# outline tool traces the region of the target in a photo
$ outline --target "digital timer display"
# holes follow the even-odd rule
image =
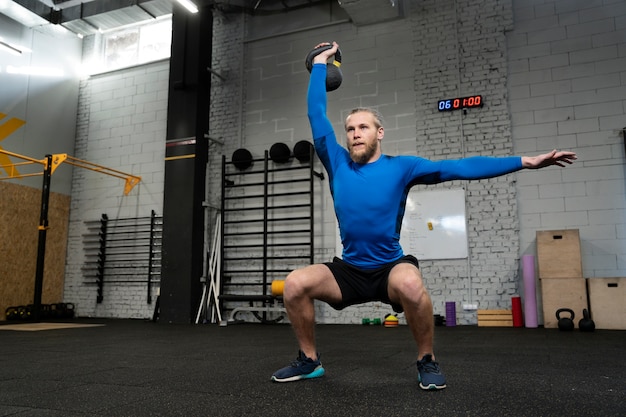
[[[458,98],[447,99],[438,101],[438,111],[450,111],[462,109],[466,108],[481,107],[483,106],[483,100],[481,95],[475,95],[471,96]]]

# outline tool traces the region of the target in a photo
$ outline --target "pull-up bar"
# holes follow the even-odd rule
[[[0,177],[0,179],[19,178],[27,176],[39,175],[43,175],[43,181],[40,219],[38,229],[39,233],[38,238],[38,248],[33,305],[34,309],[32,318],[36,321],[39,321],[41,316],[41,301],[43,289],[43,279],[45,256],[46,237],[48,226],[48,211],[50,191],[50,184],[52,174],[61,163],[66,162],[71,165],[99,172],[126,180],[124,194],[127,195],[132,189],[136,185],[141,181],[141,177],[128,174],[90,162],[74,158],[65,154],[46,155],[45,159],[39,160],[0,149],[0,153],[25,160],[26,162],[15,164],[0,165],[8,173],[8,177]],[[44,165],[43,173],[36,173],[20,175],[17,171],[14,166],[22,166],[35,163]]]
[[[128,195],[131,190],[141,181],[141,177],[130,174],[111,168],[100,165],[73,157],[66,154],[52,154],[51,174],[64,162],[70,165],[98,172],[125,180],[124,195]],[[47,168],[48,160],[47,156],[41,160],[36,159],[4,150],[0,148],[0,153],[27,161],[13,164],[0,165],[0,168],[2,168],[7,172],[8,176],[0,177],[0,180],[26,177],[33,176],[43,175],[43,172],[39,173],[20,174],[16,169],[17,166],[23,166],[37,163],[44,166],[44,172]]]

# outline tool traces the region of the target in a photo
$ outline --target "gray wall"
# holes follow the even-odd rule
[[[509,102],[516,153],[531,154],[555,149],[575,149],[581,161],[567,170],[526,171],[518,175],[520,234],[522,253],[535,254],[535,234],[537,230],[580,229],[583,258],[583,276],[588,277],[612,277],[626,275],[625,239],[626,209],[624,170],[624,142],[626,79],[623,72],[626,65],[626,1],[590,2],[576,1],[538,2],[515,1],[515,29],[507,35],[509,46]]]
[[[93,77],[81,83],[76,142],[76,157],[142,177],[141,181],[128,195],[124,195],[124,180],[96,172],[77,169],[73,178],[65,287],[65,299],[76,304],[76,314],[84,316],[127,318],[140,318],[151,317],[155,304],[147,304],[145,283],[116,285],[104,283],[104,303],[96,304],[96,289],[94,277],[85,276],[83,268],[86,259],[84,247],[85,235],[89,233],[86,221],[99,220],[104,212],[110,219],[148,217],[153,209],[158,215],[162,214],[163,196],[167,92],[169,73],[169,60],[154,63]]]
[[[0,112],[7,115],[0,123],[4,123],[11,118],[16,118],[26,121],[24,125],[0,143],[0,147],[5,150],[39,160],[44,159],[45,155],[62,153],[73,154],[75,133],[81,58],[81,40],[63,29],[57,31],[50,27],[27,28],[0,13],[0,36],[7,42],[25,47],[19,57],[0,49]],[[69,195],[71,191],[72,167],[64,163],[54,174],[51,183],[51,191]],[[12,180],[23,185],[41,188],[42,184],[41,176]],[[21,174],[42,171],[42,166],[38,164],[36,166],[17,168]],[[16,74],[11,72],[11,67],[25,70],[31,74]],[[25,162],[20,158],[12,158],[12,163]]]

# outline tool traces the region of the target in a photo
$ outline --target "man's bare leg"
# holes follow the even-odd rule
[[[324,265],[313,265],[296,270],[289,274],[285,282],[283,297],[285,307],[301,351],[308,357],[317,360],[317,352],[315,336],[315,315],[314,300],[318,299],[327,302],[339,302],[341,298],[341,292],[337,283],[328,267]]]
[[[341,291],[332,273],[326,265],[313,265],[291,272],[286,279],[283,292],[283,300],[301,352],[292,364],[276,371],[272,376],[272,381],[282,383],[320,377],[324,375],[325,371],[318,357],[315,336],[315,311],[314,300],[317,299],[332,303],[341,301]]]
[[[434,323],[432,302],[423,284],[421,273],[416,266],[408,263],[400,263],[393,267],[389,275],[388,293],[391,301],[400,304],[403,308],[407,322],[411,330],[418,349],[418,360],[417,364],[419,387],[425,390],[438,390],[446,388],[446,379],[440,370],[439,365],[435,360],[433,349],[434,337]]]
[[[433,308],[431,299],[423,284],[421,273],[415,266],[409,263],[400,263],[393,268],[389,276],[389,295],[391,300],[395,303],[400,304],[403,308],[405,316],[417,346],[418,352],[418,361],[426,354],[432,354],[434,360],[434,329]]]

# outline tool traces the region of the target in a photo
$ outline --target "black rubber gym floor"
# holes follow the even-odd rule
[[[290,327],[286,324],[178,325],[128,320],[77,320],[73,323],[100,324],[104,326],[34,331],[0,330],[0,416],[427,416],[626,416],[626,331],[597,330],[593,333],[567,332],[552,329],[492,328],[470,326],[436,327],[436,354],[448,381],[448,388],[440,391],[423,391],[418,388],[414,346],[408,327],[391,328],[355,325],[318,325],[317,336],[326,375],[317,379],[280,384],[270,382],[271,373],[296,358],[297,349]]]

